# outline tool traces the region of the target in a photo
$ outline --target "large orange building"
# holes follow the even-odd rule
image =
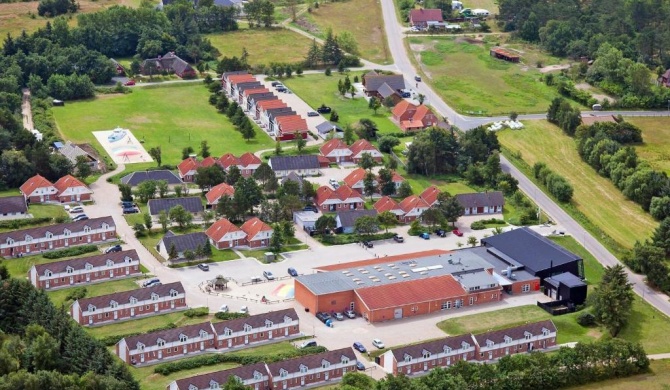
[[[376,322],[409,317],[502,300],[502,283],[507,283],[484,257],[472,250],[449,251],[441,250],[428,251],[378,258],[328,266],[317,269],[317,273],[301,276],[295,279],[295,299],[312,313],[352,310],[371,322]]]

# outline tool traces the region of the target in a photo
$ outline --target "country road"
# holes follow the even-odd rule
[[[559,206],[555,203],[530,180],[510,163],[505,157],[501,156],[501,164],[503,171],[511,173],[519,182],[519,188],[529,197],[558,224],[564,227],[566,231],[576,239],[604,266],[611,266],[619,263],[616,257]],[[389,46],[396,67],[404,76],[409,85],[415,85],[414,77],[417,73],[408,56],[404,43],[403,29],[396,17],[393,0],[381,0],[382,10]],[[447,117],[452,124],[463,130],[468,130],[489,122],[507,119],[506,117],[480,118],[462,116],[450,107],[428,86],[424,82],[419,82],[417,90],[427,97],[427,102],[439,113]],[[670,316],[670,303],[667,295],[652,290],[645,284],[642,276],[633,273],[627,269],[628,275],[636,293],[664,314]],[[589,111],[582,114],[598,116],[610,115],[639,116],[669,116],[670,112],[666,111]],[[519,115],[520,120],[536,120],[546,118],[546,114]]]

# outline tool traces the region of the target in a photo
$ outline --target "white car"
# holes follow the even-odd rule
[[[333,178],[332,177],[329,181],[329,184],[332,185],[337,185],[339,184],[337,180]]]
[[[219,312],[227,313],[229,312],[229,308],[227,304],[224,304],[220,307]]]
[[[372,343],[373,345],[374,346],[380,349],[384,349],[385,347],[384,343],[379,339],[373,339]]]
[[[246,314],[250,313],[249,312],[249,310],[247,306],[242,306],[239,311],[239,313]]]
[[[68,211],[72,214],[77,214],[82,213],[84,212],[83,207],[79,206],[77,206],[72,208]]]

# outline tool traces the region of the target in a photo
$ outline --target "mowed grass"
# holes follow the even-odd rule
[[[88,333],[98,339],[110,336],[124,335],[132,333],[141,332],[145,333],[157,328],[165,326],[172,323],[179,327],[208,321],[215,320],[213,316],[197,317],[189,318],[184,316],[184,312],[177,312],[155,316],[151,316],[128,321],[95,327],[85,327]]]
[[[401,130],[389,119],[391,115],[389,111],[385,108],[380,108],[376,115],[368,106],[368,102],[362,97],[357,97],[353,99],[342,97],[337,90],[338,80],[344,80],[345,76],[334,71],[332,76],[326,76],[322,74],[308,75],[283,79],[283,83],[313,108],[315,109],[323,104],[325,104],[335,110],[339,116],[339,120],[338,124],[343,127],[349,124],[354,125],[361,119],[368,118],[377,124],[380,136],[386,133],[396,133]],[[355,75],[362,76],[359,74],[350,73],[349,76],[352,82]],[[326,121],[329,119],[329,114],[325,114]]]
[[[136,281],[141,278],[136,277],[134,278],[130,278],[115,280],[107,282],[88,285],[77,285],[70,288],[65,288],[57,290],[49,291],[47,293],[56,307],[60,307],[62,305],[69,306],[72,302],[66,299],[69,294],[77,287],[85,287],[87,291],[86,297],[91,297],[132,290],[140,288]]]
[[[296,63],[304,60],[311,44],[310,39],[290,30],[283,28],[272,28],[270,29],[241,29],[237,31],[205,35],[220,52],[224,56],[231,57],[235,56],[240,57],[244,47],[249,54],[248,62],[251,66],[262,64],[268,65],[273,62],[280,63]]]
[[[92,132],[113,129],[118,126],[130,129],[140,141],[144,140],[143,146],[147,151],[153,147],[160,146],[162,150],[162,164],[176,164],[180,163],[183,148],[190,146],[199,152],[201,141],[208,140],[212,156],[219,156],[227,152],[238,155],[248,151],[253,151],[274,147],[274,142],[265,134],[257,130],[256,138],[246,142],[224,114],[220,114],[208,102],[209,92],[202,83],[177,84],[152,87],[142,87],[134,88],[132,93],[125,95],[103,95],[87,101],[68,102],[64,107],[54,107],[53,112],[59,129],[64,138],[76,142],[86,142],[99,145]]]
[[[43,17],[37,15],[38,1],[27,2],[5,3],[0,4],[0,36],[5,37],[9,33],[16,37],[25,29],[28,34],[45,25],[51,19]],[[80,7],[79,11],[70,19],[69,23],[72,27],[76,25],[76,15],[84,13],[93,13],[110,7],[116,5],[123,5],[131,7],[138,7],[141,0],[77,0]],[[35,15],[32,19],[31,14]]]
[[[490,44],[467,43],[464,38],[442,37],[413,37],[408,39],[409,52],[413,53],[422,71],[426,75],[425,79],[446,102],[460,112],[475,115],[503,115],[513,111],[521,113],[536,112],[545,112],[552,99],[557,96],[556,92],[539,80],[540,74],[534,64],[527,66],[494,59],[489,54]]]
[[[570,387],[573,390],[598,390],[602,389],[613,390],[666,390],[670,389],[670,360],[657,360],[651,362],[649,372],[639,375],[623,378],[609,380],[581,386]]]
[[[318,37],[324,38],[329,27],[336,35],[346,31],[353,35],[358,45],[359,56],[370,61],[381,64],[393,63],[387,43],[380,2],[376,0],[350,0],[341,2],[321,3],[319,8],[312,8],[312,12],[308,14],[308,20],[316,25],[319,30]]]
[[[27,278],[27,275],[30,269],[33,265],[37,265],[69,260],[77,258],[94,256],[100,254],[100,252],[92,252],[77,256],[54,259],[49,259],[45,258],[41,255],[27,256],[19,258],[13,258],[2,260],[2,262],[7,268],[11,276],[15,278]]]
[[[641,159],[648,161],[653,168],[664,171],[670,175],[670,117],[630,117],[625,120],[643,129],[642,130],[643,144],[636,146],[636,150]]]
[[[577,152],[574,140],[566,135],[557,127],[545,121],[526,122],[526,127],[521,131],[505,130],[498,133],[498,137],[502,145],[513,153],[520,152],[524,161],[531,167],[537,162],[544,162],[555,172],[563,176],[572,184],[574,191],[572,202],[577,209],[621,246],[631,249],[636,240],[643,241],[648,238],[656,227],[656,222],[636,204],[626,199],[622,193],[607,179],[597,174],[595,170],[582,161]]]

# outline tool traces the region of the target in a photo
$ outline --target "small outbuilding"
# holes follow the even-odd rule
[[[565,301],[579,306],[585,302],[587,295],[587,284],[580,278],[569,272],[564,272],[545,279],[543,284],[545,288],[545,294],[550,297],[558,301]]]
[[[520,57],[519,55],[512,52],[499,47],[493,47],[490,51],[490,55],[495,58],[504,60],[510,62],[516,63],[520,62]]]
[[[315,224],[321,214],[310,211],[299,211],[293,213],[293,220],[296,225],[300,228],[306,231],[310,231],[315,230]]]

